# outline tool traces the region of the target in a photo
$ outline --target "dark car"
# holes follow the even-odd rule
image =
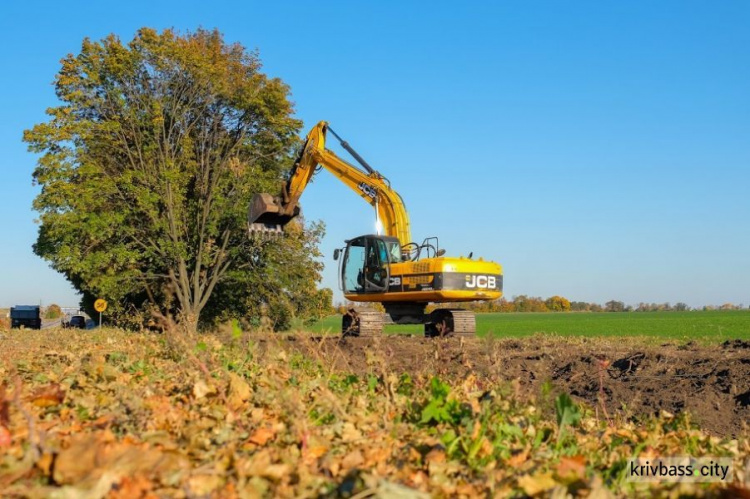
[[[86,321],[85,317],[80,315],[75,315],[77,316],[72,316],[69,322],[68,323],[68,327],[75,328],[85,329],[86,327]]]

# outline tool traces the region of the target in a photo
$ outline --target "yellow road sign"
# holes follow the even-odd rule
[[[100,298],[95,301],[94,306],[95,310],[101,313],[105,311],[107,307],[107,303],[106,300]]]

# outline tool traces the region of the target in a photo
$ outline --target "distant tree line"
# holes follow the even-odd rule
[[[510,299],[502,298],[498,300],[486,302],[473,302],[458,305],[462,308],[471,309],[478,313],[485,312],[650,312],[659,311],[724,310],[740,310],[745,308],[742,304],[736,305],[729,302],[719,306],[706,305],[706,306],[693,308],[682,302],[672,304],[668,302],[664,303],[649,303],[641,302],[634,306],[625,304],[622,300],[611,300],[603,304],[581,301],[571,301],[564,297],[556,295],[545,299],[541,297],[533,297],[525,295],[518,295]],[[446,307],[443,303],[440,307]]]

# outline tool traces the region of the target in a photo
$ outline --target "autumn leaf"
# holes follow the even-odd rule
[[[268,442],[274,438],[275,432],[271,429],[263,427],[257,430],[248,438],[248,442],[252,443],[259,446],[265,446]]]
[[[194,385],[192,390],[193,394],[198,401],[204,398],[217,393],[216,388],[212,385],[207,384],[203,379],[197,381]]]
[[[154,487],[154,483],[143,475],[138,475],[134,476],[127,476],[123,477],[119,484],[110,491],[106,496],[110,499],[126,499],[146,497],[153,497],[150,494]]]
[[[565,479],[584,479],[586,470],[586,461],[584,456],[578,455],[574,456],[565,456],[561,458],[559,464],[557,465],[556,472],[559,477]]]
[[[362,453],[359,449],[353,450],[355,451],[350,452],[342,459],[341,463],[343,468],[348,469],[356,468],[364,463],[364,457]]]
[[[516,452],[507,459],[506,461],[508,465],[514,468],[518,467],[527,461],[529,454],[529,449],[523,449],[522,451]]]
[[[12,441],[11,435],[8,429],[4,426],[0,424],[0,448],[4,448],[10,446]]]
[[[427,463],[442,463],[446,461],[445,449],[439,448],[440,447],[436,447],[432,449],[425,455],[424,460]]]
[[[557,484],[550,473],[538,473],[534,475],[524,475],[519,478],[518,481],[519,486],[523,489],[525,493],[531,496],[534,496],[551,489]]]
[[[211,474],[210,475],[204,474],[191,476],[188,481],[188,488],[193,495],[200,497],[206,497],[223,485],[224,479],[219,476]]]
[[[173,453],[166,453],[140,445],[127,444],[115,441],[113,435],[109,432],[105,431],[93,434],[85,434],[74,438],[70,446],[59,453],[55,461],[53,475],[54,481],[59,484],[70,484],[95,481],[105,473],[118,477],[131,476],[141,473],[154,474],[162,473],[170,470],[178,471],[184,468],[186,463],[183,457]]]
[[[7,397],[7,391],[6,384],[0,384],[0,427],[9,425],[10,418],[9,413],[10,401]]]
[[[32,404],[38,407],[46,407],[58,405],[65,399],[65,392],[59,383],[52,383],[36,390],[31,394],[30,399]]]
[[[311,460],[317,459],[325,455],[329,451],[328,447],[321,445],[316,446],[312,446],[307,448],[304,453],[305,457]]]
[[[234,410],[241,408],[250,398],[252,391],[247,382],[241,377],[234,373],[229,373],[229,377],[230,379],[227,400],[229,407]]]
[[[45,476],[49,476],[51,471],[52,463],[53,465],[54,458],[53,454],[48,452],[44,452],[40,457],[35,464],[42,472]]]

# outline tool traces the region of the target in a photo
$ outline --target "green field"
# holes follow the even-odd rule
[[[495,313],[477,314],[477,334],[481,336],[492,334],[499,337],[521,337],[539,333],[550,333],[568,336],[643,336],[659,338],[684,340],[697,339],[713,341],[723,341],[729,339],[750,339],[750,310],[733,311],[653,312],[609,313]],[[341,317],[337,315],[325,318],[310,329],[317,333],[339,333]],[[401,333],[422,334],[422,326],[414,325],[393,325],[385,327],[387,333]]]

